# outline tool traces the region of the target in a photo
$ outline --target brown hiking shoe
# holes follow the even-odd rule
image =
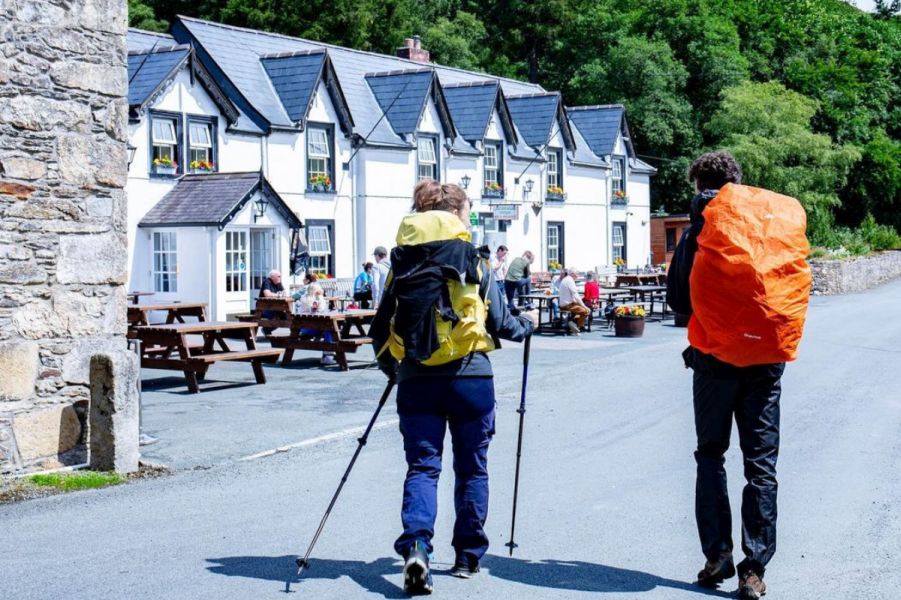
[[[749,571],[741,576],[737,593],[741,600],[758,600],[766,594],[766,586],[762,579],[754,571]]]
[[[714,589],[725,580],[734,576],[736,572],[731,552],[722,552],[716,561],[707,561],[703,569],[698,573],[697,580],[697,584],[702,587]]]

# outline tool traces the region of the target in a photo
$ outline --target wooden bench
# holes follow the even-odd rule
[[[292,362],[295,349],[334,352],[341,371],[348,371],[347,354],[356,352],[359,347],[373,343],[362,327],[375,316],[376,310],[357,309],[347,311],[330,311],[322,313],[311,313],[292,315],[290,320],[283,322],[271,321],[267,324],[290,329],[288,334],[272,335],[266,336],[273,348],[284,348],[282,367]],[[332,341],[325,341],[326,334],[330,335]],[[355,327],[357,334],[351,332]]]

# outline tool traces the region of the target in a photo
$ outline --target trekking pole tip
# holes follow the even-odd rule
[[[300,577],[303,571],[309,568],[309,561],[302,558],[297,558],[296,563],[298,568],[297,572],[297,576]]]
[[[518,544],[517,544],[511,540],[511,541],[505,544],[509,549],[509,554],[512,558],[513,552],[513,550],[518,547]]]

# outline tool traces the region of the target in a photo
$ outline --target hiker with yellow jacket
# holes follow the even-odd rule
[[[489,546],[484,529],[488,506],[487,450],[495,429],[495,401],[492,366],[487,354],[499,346],[499,338],[522,342],[534,330],[534,314],[511,315],[490,267],[488,248],[475,249],[467,229],[471,203],[459,186],[426,180],[415,186],[413,213],[402,220],[391,256],[391,271],[378,312],[370,329],[381,369],[398,383],[397,406],[408,466],[401,509],[403,532],[395,543],[395,550],[404,557],[404,589],[411,594],[428,594],[433,589],[429,565],[437,508],[437,485],[442,465],[443,440],[448,426],[453,440],[456,519],[452,544],[456,553],[452,574],[466,579],[479,571],[479,562]]]

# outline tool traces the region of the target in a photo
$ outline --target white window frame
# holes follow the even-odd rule
[[[555,150],[548,153],[547,176],[548,177],[547,186],[548,188],[555,187],[560,187],[559,166],[559,153]]]
[[[213,135],[212,130],[213,124],[207,121],[193,120],[189,119],[188,124],[189,158],[189,164],[195,160],[213,162]],[[195,126],[204,130],[207,140],[195,140],[193,135]],[[199,153],[203,153],[203,157],[199,157]]]
[[[333,250],[331,246],[330,229],[328,225],[313,224],[306,227],[306,235],[310,258],[310,270],[319,274],[325,275],[329,273],[329,261],[333,254]]]
[[[547,228],[547,254],[548,264],[553,262],[558,263],[560,262],[560,227],[557,225],[549,225]],[[554,238],[552,241],[552,233]]]
[[[438,141],[436,137],[425,135],[420,135],[417,141],[417,162],[418,166],[417,181],[421,181],[425,179],[431,179],[436,181],[440,181],[439,174],[437,152]]]
[[[613,260],[625,257],[625,228],[623,225],[615,224],[612,227],[611,237],[613,253]]]
[[[178,289],[177,281],[178,267],[177,242],[177,231],[154,231],[151,236],[151,277],[154,292],[163,293],[176,293]]]
[[[612,172],[611,176],[612,186],[612,192],[620,191],[625,192],[625,158],[617,156],[612,159]]]
[[[486,143],[484,147],[483,171],[484,183],[484,188],[487,188],[490,183],[494,182],[502,186],[500,179],[500,165],[499,160],[500,150],[498,145],[494,143]]]
[[[249,267],[248,263],[249,255],[249,230],[226,230],[225,235],[225,292],[229,294],[236,293],[246,293],[249,288]]]
[[[333,162],[333,148],[331,131],[328,127],[308,125],[306,136],[306,146],[307,156],[306,173],[307,189],[311,187],[310,181],[314,176],[324,175],[332,179],[332,189],[334,189]],[[325,139],[320,139],[320,133]]]
[[[169,157],[174,163],[178,164],[178,123],[175,117],[159,115],[151,115],[151,140],[152,150],[151,163],[155,158]],[[169,126],[167,128],[171,134],[171,137],[160,135],[164,131],[158,131],[157,127],[165,124]]]

